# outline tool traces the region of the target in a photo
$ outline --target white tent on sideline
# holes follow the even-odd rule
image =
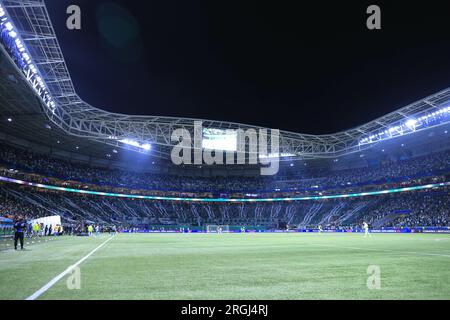
[[[61,217],[58,215],[54,215],[56,216],[51,216],[35,219],[28,222],[34,225],[36,223],[40,224],[42,223],[45,229],[45,226],[52,226],[52,235],[56,225],[61,225]]]

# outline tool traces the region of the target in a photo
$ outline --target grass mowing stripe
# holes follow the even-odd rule
[[[319,244],[310,244],[312,245],[324,247],[325,247],[354,250],[369,251],[374,251],[391,253],[402,254],[422,255],[427,256],[435,256],[446,257],[450,258],[450,254],[430,253],[419,252],[407,251],[403,251],[389,250],[383,249],[365,248],[342,246],[325,245]]]
[[[209,299],[229,300],[244,299],[423,299],[449,299],[450,287],[449,257],[450,253],[450,235],[439,235],[440,241],[435,241],[438,235],[418,234],[375,234],[366,239],[360,234],[299,234],[289,233],[261,234],[231,234],[213,235],[191,234],[119,234],[81,264],[63,277],[37,299],[52,300],[180,299],[184,300]],[[86,255],[110,237],[106,236],[98,238],[76,237],[62,237],[59,241],[43,245],[39,244],[24,253],[11,250],[0,253],[0,299],[24,299],[39,289],[52,278]],[[367,286],[368,266],[379,266],[382,276],[380,290],[370,290]],[[65,281],[79,268],[83,269],[76,280],[80,290],[70,290]]]
[[[87,255],[74,264],[70,266],[64,271],[55,277],[40,289],[27,298],[25,299],[28,300],[35,300],[49,289],[61,279],[79,265],[87,259],[98,250],[101,248],[113,238],[113,235],[97,247],[94,249]]]

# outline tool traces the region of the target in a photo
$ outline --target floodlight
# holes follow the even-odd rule
[[[405,123],[407,127],[412,128],[412,129],[415,128],[416,124],[417,124],[417,120],[415,119],[410,119]]]

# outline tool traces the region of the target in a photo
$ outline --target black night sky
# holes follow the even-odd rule
[[[314,5],[301,1],[248,1],[128,0],[124,1],[86,0],[46,0],[47,6],[77,90],[83,99],[95,106],[114,112],[134,114],[190,117],[246,123],[305,133],[331,133],[353,127],[376,118],[421,98],[450,86],[450,8],[448,4],[429,1],[423,3],[407,1],[372,2],[360,1],[314,1]],[[82,11],[82,31],[70,31],[65,27],[66,9],[69,4],[78,4]],[[366,7],[371,4],[380,5],[382,12],[382,30],[371,31],[366,28]]]

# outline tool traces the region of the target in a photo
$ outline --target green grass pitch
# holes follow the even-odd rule
[[[363,238],[363,234],[314,234],[292,233],[266,234],[119,234],[80,264],[80,289],[68,290],[66,275],[39,297],[39,299],[450,299],[450,235],[436,234],[374,234],[369,238]],[[0,299],[25,299],[107,240],[109,236],[104,235],[98,238],[70,237],[57,238],[53,241],[30,244],[24,252],[9,249],[0,251]],[[367,281],[370,276],[367,272],[370,265],[379,266],[381,273],[381,289],[368,289]]]

